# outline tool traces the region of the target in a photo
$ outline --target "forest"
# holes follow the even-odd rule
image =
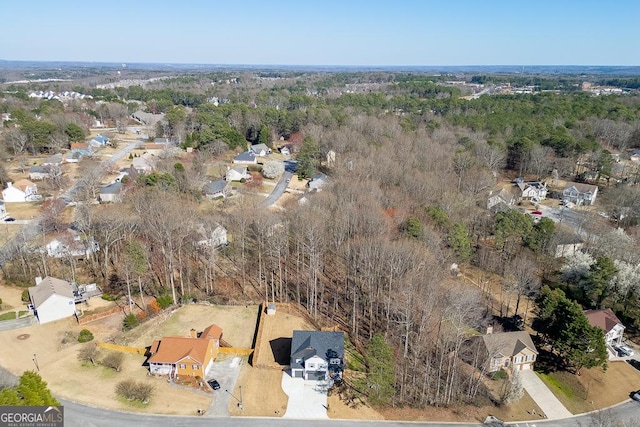
[[[55,270],[64,277],[91,278],[112,296],[141,292],[180,304],[195,300],[229,304],[253,302],[297,302],[320,324],[342,328],[361,352],[371,343],[391,349],[392,383],[375,396],[376,403],[420,407],[479,402],[487,396],[482,381],[469,367],[483,369],[468,343],[470,331],[483,332],[494,316],[503,318],[526,313],[544,298],[557,298],[556,305],[540,305],[541,313],[560,305],[572,312],[581,308],[612,308],[633,332],[640,328],[640,239],[637,226],[640,215],[640,167],[628,159],[633,148],[640,148],[640,96],[635,92],[597,97],[580,91],[561,77],[517,77],[540,87],[538,94],[487,95],[467,100],[471,89],[446,84],[453,77],[395,73],[280,73],[276,76],[245,72],[188,75],[139,86],[99,89],[79,82],[57,83],[53,90],[74,90],[94,98],[67,102],[28,98],[27,92],[45,88],[40,84],[3,88],[0,112],[12,117],[3,123],[1,157],[17,159],[24,168],[31,164],[30,156],[55,154],[86,138],[95,119],[118,130],[137,125],[130,117],[135,110],[164,114],[164,120],[146,130],[150,136],[170,138],[182,149],[167,153],[152,174],[132,175],[123,182],[127,190],[122,204],[91,204],[101,183],[95,158],[80,162],[82,189],[77,205],[71,209],[58,198],[44,201],[41,211],[41,236],[73,227],[86,243],[95,239],[101,249],[84,258],[47,259],[38,249],[39,239],[18,246],[2,269],[6,281],[24,285]],[[202,186],[213,177],[207,165],[246,150],[248,144],[266,142],[275,150],[290,140],[302,179],[321,171],[330,177],[330,187],[277,210],[262,208],[243,186],[237,197],[210,202],[203,197]],[[538,221],[516,209],[495,214],[485,208],[491,192],[520,176],[532,181],[552,178],[598,185],[598,210],[586,212],[582,232],[586,250],[570,257],[555,258],[555,247],[572,230],[547,218]],[[198,243],[222,224],[233,238],[226,248],[214,248]],[[468,75],[468,83],[489,84],[509,77]],[[622,77],[601,83],[634,88],[638,82]],[[4,189],[13,172],[3,165],[0,176]],[[67,177],[46,188],[52,194],[69,183]],[[569,354],[567,363],[577,369],[589,365],[583,354],[578,367]],[[500,288],[499,299],[489,288],[492,282]],[[559,327],[547,322],[545,332]],[[620,171],[619,161],[632,166]],[[460,276],[472,276],[478,286]],[[515,313],[508,310],[516,300]]]

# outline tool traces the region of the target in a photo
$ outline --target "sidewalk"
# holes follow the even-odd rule
[[[572,415],[563,405],[536,374],[533,370],[524,370],[519,372],[522,381],[523,387],[544,413],[547,419],[557,419],[571,417]]]

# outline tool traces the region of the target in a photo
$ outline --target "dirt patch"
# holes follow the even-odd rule
[[[312,325],[300,317],[290,314],[285,313],[281,310],[277,310],[276,315],[263,315],[262,320],[262,329],[258,343],[256,343],[257,350],[256,355],[253,361],[254,366],[258,366],[269,367],[277,369],[284,365],[288,365],[291,346],[290,342],[294,330],[316,330]],[[288,350],[289,354],[284,354]]]
[[[216,306],[200,304],[190,304],[177,309],[172,312],[164,313],[125,334],[118,343],[139,347],[149,346],[153,340],[166,336],[188,336],[192,328],[199,332],[213,323],[221,327],[223,331],[223,339],[233,347],[244,348],[250,348],[252,343],[257,320],[258,306]]]
[[[234,389],[233,395],[238,397],[242,394],[243,409],[237,408],[237,401],[231,397],[229,405],[229,413],[233,416],[260,416],[277,417],[285,414],[288,398],[282,389],[281,384],[283,372],[281,370],[269,369],[262,369],[251,367],[248,363],[244,363]]]
[[[0,308],[0,313],[7,311],[14,311],[17,309],[26,309],[26,305],[21,299],[22,292],[25,288],[16,287],[7,285],[3,283],[0,286],[0,299],[2,299],[2,305]]]
[[[25,340],[29,338],[30,336],[30,334],[21,334],[16,337],[19,340]]]

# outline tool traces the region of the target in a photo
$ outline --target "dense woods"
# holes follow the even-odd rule
[[[112,89],[74,88],[95,98],[89,102],[73,102],[65,108],[59,101],[36,101],[6,92],[0,110],[12,115],[3,128],[4,156],[53,153],[84,137],[93,118],[115,125],[139,109],[165,114],[165,124],[149,130],[151,135],[170,138],[195,151],[190,157],[167,156],[153,173],[123,182],[128,189],[123,205],[77,204],[70,219],[52,204],[45,210],[47,231],[71,222],[87,242],[94,238],[101,248],[81,262],[71,257],[55,263],[29,245],[18,246],[11,263],[2,266],[6,278],[23,284],[56,268],[66,277],[75,277],[80,267],[112,294],[140,293],[169,297],[176,304],[197,300],[228,303],[295,301],[321,324],[343,327],[357,347],[381,355],[368,368],[378,367],[372,403],[419,406],[477,402],[486,395],[481,380],[463,359],[481,370],[483,361],[469,356],[469,330],[482,331],[493,315],[510,317],[538,294],[542,282],[565,289],[566,295],[588,306],[613,307],[635,327],[640,326],[638,277],[637,232],[638,170],[614,171],[605,153],[615,151],[625,158],[628,148],[640,146],[640,99],[636,94],[595,97],[576,90],[520,95],[496,95],[464,100],[465,90],[443,84],[444,78],[382,73],[273,76],[206,74],[164,80],[155,87],[134,86]],[[579,180],[590,166],[613,180],[610,186],[603,185],[602,210],[614,215],[625,199],[624,235],[614,242],[612,226],[587,230],[592,241],[601,241],[591,260],[577,261],[573,269],[552,256],[560,232],[549,218],[538,222],[515,209],[493,215],[485,208],[488,194],[504,176],[543,179],[554,173],[568,180]],[[287,140],[297,132],[305,136],[297,153],[299,176],[308,178],[320,170],[330,176],[332,186],[282,210],[266,210],[241,195],[235,200],[204,204],[200,190],[208,178],[206,164],[233,150],[243,151],[248,143]],[[484,286],[474,286],[452,273],[452,264],[471,267],[501,280],[501,302],[491,301]],[[217,249],[201,243],[221,223],[234,238],[228,247]],[[544,89],[567,88],[562,80],[534,79],[530,82]],[[545,288],[544,295],[557,297],[566,313],[580,308]],[[596,365],[560,346],[579,367]],[[498,77],[476,76],[469,81],[486,84]],[[552,329],[561,327],[550,323],[543,332],[552,340]],[[328,151],[335,153],[335,161],[325,161]],[[509,313],[510,300],[516,301],[516,312]],[[615,253],[625,244],[624,258]],[[216,106],[209,99],[225,100]]]

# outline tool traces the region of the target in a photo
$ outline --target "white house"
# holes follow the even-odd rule
[[[319,380],[336,379],[340,378],[343,370],[344,348],[344,332],[308,331],[293,331],[290,360],[291,374],[292,378],[302,378],[306,380]]]
[[[36,286],[28,288],[29,295],[31,303],[34,307],[35,313],[40,324],[42,324],[72,316],[76,313],[75,306],[75,297],[73,293],[72,285],[69,282],[51,277],[47,277],[43,279],[36,277]]]
[[[98,134],[98,135],[90,140],[88,144],[91,146],[96,147],[101,147],[105,146],[109,144],[109,139],[105,136],[101,134]]]
[[[90,254],[99,250],[99,244],[92,239],[88,241],[83,241],[79,233],[71,229],[67,229],[61,233],[55,238],[50,241],[45,247],[47,255],[54,258],[77,257],[88,257]]]
[[[226,228],[218,224],[215,224],[211,232],[207,232],[204,226],[200,225],[197,232],[197,243],[203,246],[216,248],[228,245],[227,231]]]
[[[271,154],[272,150],[266,145],[262,143],[260,144],[251,145],[249,151],[255,155],[258,156],[263,157],[269,154]]]
[[[325,186],[329,183],[328,176],[323,173],[319,173],[319,174],[314,175],[311,180],[307,184],[310,190],[314,190],[319,191]]]
[[[595,185],[591,185],[582,183],[568,182],[566,187],[563,191],[563,200],[579,205],[594,205],[598,191],[598,187]]]
[[[518,187],[521,191],[521,198],[524,200],[531,200],[535,202],[546,199],[548,193],[548,189],[546,183],[542,182],[526,182],[518,181],[517,184]]]
[[[116,182],[100,188],[99,193],[99,197],[101,202],[109,203],[107,202],[116,203],[121,202],[122,200],[123,184],[120,182]]]
[[[237,165],[232,168],[228,168],[225,176],[225,180],[229,182],[236,181],[247,180],[251,179],[251,175],[247,172],[247,167],[241,165]]]
[[[144,153],[141,157],[137,157],[133,159],[132,164],[133,168],[139,173],[148,173],[152,172],[155,168],[155,161],[154,156],[148,153]]]
[[[16,182],[14,186],[11,182],[7,182],[7,188],[2,191],[3,200],[6,202],[22,202],[35,201],[41,198],[37,193],[37,188],[36,184],[26,179],[23,179]]]
[[[606,344],[611,354],[616,354],[616,351],[612,348],[621,344],[625,327],[610,308],[606,309],[586,310],[584,313],[591,325],[598,327],[604,331]]]

